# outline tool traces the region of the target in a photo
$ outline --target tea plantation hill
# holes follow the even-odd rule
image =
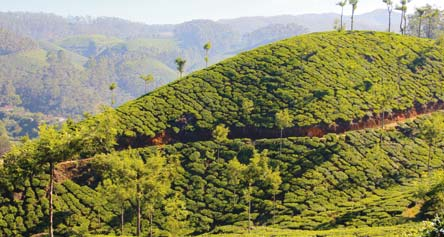
[[[248,164],[254,154],[261,152],[261,160],[275,170],[279,169],[282,181],[276,196],[277,208],[274,212],[273,197],[275,193],[269,183],[262,180],[255,181],[252,188],[251,220],[253,224],[295,229],[331,229],[345,227],[390,226],[421,220],[434,213],[434,200],[443,192],[424,188],[421,197],[416,196],[418,188],[415,183],[424,183],[429,151],[427,144],[418,134],[425,123],[423,117],[387,130],[376,128],[360,129],[378,125],[381,111],[385,110],[388,120],[401,119],[442,108],[444,64],[443,48],[428,40],[383,33],[365,32],[341,33],[332,32],[312,34],[286,40],[245,53],[201,71],[192,74],[122,106],[115,110],[120,122],[118,129],[125,137],[120,139],[120,150],[107,154],[100,154],[92,159],[58,165],[55,192],[55,223],[57,236],[84,236],[88,234],[120,234],[120,207],[113,203],[111,193],[99,189],[108,162],[132,152],[139,155],[132,158],[147,162],[160,148],[149,144],[170,142],[161,146],[163,154],[171,161],[179,157],[180,165],[171,186],[173,191],[168,198],[176,197],[185,202],[186,210],[180,214],[187,217],[175,223],[193,234],[209,232],[229,232],[233,225],[246,229],[248,219],[245,182],[233,179],[232,162],[236,157],[242,164]],[[5,158],[5,164],[13,164],[13,169],[0,165],[0,236],[29,236],[47,231],[48,206],[47,191],[49,175],[33,171],[33,152],[33,142]],[[155,236],[164,236],[172,227],[169,222],[170,212],[163,201],[155,204],[154,223]],[[295,119],[293,128],[287,129],[285,139],[268,139],[279,135],[274,122],[276,112],[287,107]],[[136,223],[135,201],[131,199],[125,209],[125,234],[134,236]],[[211,140],[209,134],[219,123],[230,126],[232,139],[217,143]],[[431,150],[431,167],[435,170],[443,165],[444,156],[442,144]],[[149,233],[148,213],[142,212],[142,232]],[[321,135],[333,131],[339,132],[351,129],[359,129],[340,135],[335,134]],[[141,146],[136,149],[123,149],[128,144]],[[433,116],[444,117],[440,111]],[[429,182],[432,187],[437,178]]]
[[[246,230],[248,216],[245,210],[248,204],[242,194],[245,189],[244,184],[234,182],[229,162],[235,158],[247,164],[255,149],[260,152],[267,149],[270,165],[280,170],[282,180],[277,197],[277,207],[275,227],[290,229],[332,229],[345,227],[390,226],[406,223],[417,229],[420,225],[408,223],[424,219],[429,211],[433,211],[434,198],[439,198],[441,192],[435,193],[436,197],[426,198],[415,196],[421,184],[426,183],[433,185],[438,179],[429,180],[420,177],[427,171],[428,148],[425,143],[414,134],[423,123],[422,118],[390,130],[374,129],[348,132],[344,136],[328,135],[323,138],[284,138],[282,153],[278,152],[281,139],[265,139],[253,141],[249,139],[237,139],[218,144],[212,141],[173,144],[164,146],[163,151],[168,158],[180,157],[181,170],[171,186],[186,203],[188,213],[187,226],[196,234],[211,231],[218,233]],[[111,202],[113,195],[99,190],[94,183],[102,179],[100,174],[104,167],[94,162],[81,162],[59,168],[58,174],[66,171],[67,177],[59,177],[55,188],[55,219],[57,236],[83,236],[87,233],[120,234],[120,208]],[[0,236],[28,236],[45,231],[47,224],[48,202],[46,190],[49,176],[39,173],[31,176],[22,183],[12,182],[14,192],[3,194],[0,203]],[[273,226],[273,193],[268,183],[258,182],[253,185],[252,220],[256,226]],[[154,225],[155,236],[165,236],[167,214],[161,202],[156,207]],[[135,235],[136,217],[134,202],[130,202],[125,210],[125,234]],[[442,147],[433,150],[432,168],[443,167],[444,153]],[[133,150],[141,155],[139,159],[147,159],[157,152],[157,147],[147,147]],[[124,155],[127,151],[122,151],[94,158],[103,161]],[[144,212],[142,225],[144,234],[148,232],[148,218]],[[408,226],[401,226],[399,231],[406,231]],[[368,228],[365,233],[374,233]],[[387,231],[388,236],[396,236]],[[218,148],[219,158],[215,155]],[[381,136],[384,142],[380,146]],[[421,189],[426,193],[430,189]]]
[[[193,141],[197,136],[201,141],[210,139],[210,132],[217,124],[224,124],[230,127],[232,137],[267,138],[279,137],[279,130],[275,129],[275,113],[287,107],[294,118],[294,128],[286,129],[286,136],[321,136],[328,133],[378,126],[383,110],[386,120],[396,120],[435,110],[444,108],[444,48],[437,45],[435,41],[386,33],[364,32],[340,33],[334,32],[303,35],[275,43],[247,52],[185,77],[131,102],[125,104],[116,110],[121,120],[121,133],[136,133],[139,139],[129,141],[132,146],[140,146],[154,143],[148,139],[155,137],[165,143],[173,141]]]

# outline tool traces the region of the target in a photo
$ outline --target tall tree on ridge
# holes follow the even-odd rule
[[[429,4],[427,7],[427,13],[425,17],[428,19],[427,34],[427,38],[433,38],[433,31],[435,27],[434,28],[433,20],[436,19],[437,19],[438,22],[440,17],[440,13],[439,9],[433,9]]]
[[[406,34],[407,22],[407,5],[410,0],[401,0],[400,3],[402,5],[398,5],[396,8],[396,10],[401,11],[401,15],[400,28],[401,34],[404,35]]]
[[[355,12],[357,8],[357,3],[358,5],[359,0],[349,0],[349,3],[352,7],[351,23],[351,31],[355,30],[354,29],[354,18]]]
[[[393,1],[391,0],[383,0],[383,2],[387,5],[387,9],[389,17],[389,21],[388,31],[390,34],[391,30],[391,18],[393,10]]]
[[[418,35],[416,36],[421,37],[422,29],[422,21],[424,17],[424,15],[426,11],[427,10],[423,7],[419,8],[416,8],[416,13],[418,17],[419,22],[418,29]]]
[[[177,66],[177,69],[179,73],[179,78],[182,78],[186,62],[187,61],[179,57],[177,58],[176,58],[175,62]]]
[[[145,85],[144,92],[146,95],[147,91],[147,84],[152,82],[154,80],[154,76],[151,74],[147,74],[149,75],[143,75],[139,77],[143,80],[144,80],[144,87]]]
[[[206,63],[206,67],[208,67],[209,57],[209,50],[210,50],[212,46],[210,41],[208,41],[203,47],[205,51],[205,58],[204,58]]]
[[[113,106],[115,104],[114,91],[117,87],[116,82],[115,84],[114,82],[110,84],[109,89],[111,92],[111,106]]]
[[[349,0],[341,0],[343,1],[339,1],[336,5],[340,6],[341,7],[341,11],[340,26],[340,31],[342,31],[344,27],[343,20],[344,11],[344,7],[347,5],[348,1]]]

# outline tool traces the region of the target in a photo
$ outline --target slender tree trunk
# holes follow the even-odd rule
[[[422,23],[422,19],[420,16],[419,20],[418,35],[418,37],[421,37],[421,31]]]
[[[281,129],[281,140],[280,138],[281,142],[281,143],[279,147],[279,155],[283,154],[282,153],[282,145],[283,139],[282,138],[284,131],[284,129]]]
[[[121,209],[121,231],[120,235],[123,236],[124,230],[124,206],[122,202]]]
[[[405,10],[403,16],[404,18],[404,22],[403,20],[404,27],[403,25],[404,30],[404,34],[403,32],[404,36],[406,34],[407,22],[406,12]]]
[[[141,230],[141,208],[140,191],[140,186],[141,185],[137,184],[137,227],[136,236],[140,236]]]
[[[150,237],[153,237],[153,217],[154,213],[153,215],[154,210],[151,210],[149,214],[150,222]]]
[[[248,207],[248,233],[250,233],[251,229],[251,200],[249,200]]]
[[[401,34],[404,35],[403,24],[403,18],[404,20],[403,14],[403,10],[401,14],[400,28]]]
[[[251,183],[249,183],[248,190],[250,196],[248,202],[248,233],[250,233],[251,229],[251,201],[252,197],[251,188]]]
[[[352,11],[351,22],[351,31],[355,30],[354,29],[354,13],[355,11],[353,7]]]
[[[428,34],[427,32],[428,38],[432,38],[432,17],[429,18],[428,27]]]
[[[383,107],[382,114],[382,121],[381,122],[382,130],[384,130],[385,126],[385,112]]]
[[[99,231],[96,232],[99,233],[101,228],[101,220],[100,215],[100,211],[98,208],[97,212],[98,212],[97,216],[98,214],[98,225]]]
[[[276,191],[273,191],[273,227],[275,226],[275,222],[276,210]]]
[[[391,19],[392,13],[390,9],[389,11],[389,24],[388,31],[390,34],[391,30]]]
[[[431,164],[432,149],[432,145],[429,144],[428,160],[427,167],[428,172],[428,176],[430,175],[431,169],[430,162]]]
[[[381,122],[382,130],[384,130],[384,123],[385,117],[384,110],[383,109],[382,114],[381,118],[382,116]],[[381,131],[380,138],[380,146],[382,149],[383,143],[383,131]]]
[[[343,31],[343,17],[344,7],[342,7],[341,12],[341,18],[340,25],[341,23],[340,27],[340,30]]]
[[[209,60],[208,55],[208,50],[206,50],[206,54],[205,59],[206,63],[206,67],[208,67],[208,58]]]
[[[54,237],[53,224],[53,199],[54,181],[54,163],[52,162],[50,162],[50,178],[49,197],[49,235],[50,237]]]

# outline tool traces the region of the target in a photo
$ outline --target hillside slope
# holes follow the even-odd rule
[[[443,105],[444,51],[432,41],[384,33],[366,32],[341,33],[329,32],[301,36],[252,50],[185,77],[109,112],[88,119],[76,125],[69,121],[59,137],[55,129],[40,140],[27,141],[0,160],[0,236],[28,236],[46,231],[49,208],[47,195],[49,162],[57,162],[55,173],[55,223],[57,236],[84,236],[88,234],[120,234],[120,214],[125,214],[124,234],[134,234],[136,223],[136,194],[126,181],[140,177],[133,167],[121,174],[117,166],[135,161],[138,168],[152,165],[153,158],[166,157],[169,179],[171,187],[162,198],[146,204],[150,211],[142,210],[142,233],[148,233],[148,219],[154,215],[153,227],[157,237],[183,229],[188,233],[227,232],[227,225],[235,225],[246,230],[248,223],[292,229],[330,229],[334,228],[397,225],[423,219],[432,213],[434,200],[417,196],[419,183],[431,184],[441,179],[423,179],[429,166],[434,172],[444,165],[443,143],[437,143],[432,147],[422,135],[430,129],[444,134],[444,128],[438,131],[444,118],[441,112],[434,113],[436,125],[425,117],[385,130],[377,128],[362,128],[379,126],[381,113],[393,121],[440,109]],[[275,123],[275,113],[287,108],[295,119],[292,128],[286,129],[284,139],[269,139],[280,135]],[[213,139],[210,132],[219,124],[227,124],[231,130],[231,139]],[[113,190],[115,179],[106,176],[108,171],[115,172],[123,187]],[[116,129],[121,133],[117,145],[110,142]],[[115,114],[120,123],[114,127],[115,122],[111,113]],[[119,194],[111,190],[125,192],[120,203]],[[278,176],[282,182],[272,182]],[[172,209],[182,212],[172,214]]]
[[[271,165],[279,168],[282,180],[277,197],[276,225],[282,228],[299,229],[327,229],[343,227],[389,226],[414,221],[421,216],[421,199],[415,196],[418,189],[414,182],[426,182],[422,177],[427,168],[428,146],[414,134],[423,118],[388,131],[376,130],[354,131],[343,136],[329,135],[324,138],[288,138],[283,140],[283,150],[279,151],[280,139],[267,139],[255,141],[247,139],[230,140],[220,144],[211,141],[169,145],[161,148],[168,159],[179,156],[182,173],[174,179],[173,188],[186,200],[186,207],[190,214],[188,218],[190,226],[196,234],[212,230],[224,232],[224,225],[246,226],[247,216],[246,210],[247,203],[243,195],[244,185],[233,180],[229,162],[236,158],[242,163],[248,163],[255,149],[260,152],[267,150]],[[103,194],[95,185],[101,180],[100,171],[104,166],[90,160],[76,162],[67,162],[58,166],[55,205],[57,232],[62,236],[81,236],[86,233],[119,233],[119,209],[106,201],[114,198],[109,194]],[[9,184],[8,190],[15,190],[2,195],[0,213],[0,234],[18,236],[44,232],[48,206],[45,189],[49,175],[35,174]],[[255,225],[273,225],[273,194],[268,183],[254,183],[252,207],[252,220]],[[134,234],[135,217],[134,203],[126,207],[126,234]],[[155,233],[165,227],[163,206],[159,204],[155,214]],[[444,155],[442,149],[433,149],[432,167],[442,167]],[[137,149],[141,159],[148,159],[159,150],[155,147]],[[114,156],[124,156],[125,150],[96,158],[105,161]],[[382,136],[383,144],[379,144]]]
[[[117,111],[121,119],[123,133],[130,131],[134,132],[145,140],[160,135],[165,142],[176,139],[191,139],[198,136],[202,141],[209,138],[210,130],[219,124],[227,124],[231,129],[233,137],[253,137],[257,138],[278,137],[279,132],[275,127],[275,113],[287,107],[294,118],[294,128],[286,130],[287,135],[302,136],[319,136],[331,132],[342,132],[347,130],[378,126],[383,111],[387,120],[395,120],[438,109],[443,108],[444,92],[444,60],[443,49],[435,45],[434,41],[385,33],[363,32],[344,33],[330,32],[304,35],[265,46],[242,54],[190,75],[120,107]]]

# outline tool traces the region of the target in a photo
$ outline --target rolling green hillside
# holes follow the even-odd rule
[[[64,48],[77,53],[86,57],[91,57],[95,56],[98,52],[102,51],[104,48],[118,44],[124,41],[117,38],[108,37],[101,35],[84,35],[82,36],[76,36],[67,38],[57,43],[59,45]]]
[[[364,236],[384,232],[397,232],[398,228],[419,229],[417,222],[432,217],[442,205],[444,153],[444,113],[436,111],[443,108],[444,90],[444,50],[433,41],[385,33],[365,32],[340,33],[330,32],[305,35],[258,48],[189,75],[112,110],[93,116],[77,124],[69,120],[58,132],[53,128],[42,127],[40,137],[15,148],[0,160],[0,236],[27,236],[47,232],[49,209],[48,191],[51,166],[55,164],[54,177],[55,183],[54,212],[56,236],[117,235],[135,235],[137,223],[137,206],[141,203],[141,235],[147,235],[152,230],[155,236],[176,236],[246,232],[250,225],[280,228],[284,230],[332,230],[325,232],[300,232],[309,236],[335,234],[346,228],[343,233],[358,233]],[[276,113],[287,108],[294,119],[291,128],[284,129],[284,138],[278,139],[280,130],[275,125]],[[108,60],[90,62],[89,68],[103,69]],[[140,62],[128,60],[124,67],[138,67]],[[380,129],[382,117],[391,125]],[[227,124],[232,132],[225,131],[219,124]],[[120,47],[101,52],[111,54]],[[350,228],[361,228],[356,232],[350,232]],[[387,227],[371,230],[367,227]],[[416,117],[430,112],[434,114]]]
[[[350,132],[343,136],[329,135],[323,138],[285,138],[282,153],[279,152],[280,139],[269,139],[254,141],[248,139],[227,141],[220,145],[211,141],[169,145],[161,148],[167,157],[179,157],[183,170],[173,183],[173,189],[179,192],[185,201],[189,215],[188,219],[193,230],[198,233],[210,231],[223,232],[235,230],[222,226],[235,225],[245,231],[247,217],[245,200],[242,196],[243,184],[234,182],[230,172],[230,160],[236,158],[242,163],[247,163],[253,153],[253,149],[260,151],[268,150],[271,167],[279,167],[283,182],[277,196],[276,227],[295,229],[327,229],[343,227],[387,226],[407,223],[421,217],[421,199],[414,195],[420,190],[419,184],[426,182],[433,184],[422,177],[427,169],[427,158],[428,150],[425,143],[415,135],[418,125],[423,123],[422,119],[388,131],[372,130]],[[101,194],[94,183],[100,180],[100,170],[106,160],[123,153],[118,152],[113,154],[97,157],[95,161],[68,164],[59,166],[58,176],[59,182],[56,186],[56,220],[58,233],[68,236],[81,235],[88,233],[119,233],[118,211],[107,201],[110,194]],[[21,181],[16,180],[9,189],[15,191],[3,196],[1,201],[0,232],[8,236],[28,233],[38,233],[44,231],[48,204],[44,189],[48,179],[47,175],[40,174]],[[252,208],[253,221],[257,226],[272,225],[272,195],[269,185],[259,182],[254,184]],[[127,208],[127,223],[125,227],[127,234],[134,234],[135,215],[132,203]],[[155,228],[165,229],[163,206],[159,204],[156,210]],[[443,166],[443,149],[435,149],[432,164],[434,168]],[[135,150],[141,155],[141,159],[148,159],[158,148],[152,147]],[[383,144],[378,143],[382,135]],[[62,174],[72,179],[68,181]]]
[[[289,135],[321,135],[327,132],[336,132],[356,128],[376,126],[383,110],[387,118],[395,120],[400,117],[404,117],[443,107],[444,91],[444,81],[441,75],[444,73],[444,49],[435,45],[434,41],[385,33],[364,32],[342,33],[329,32],[304,35],[269,45],[247,52],[185,77],[136,100],[130,102],[117,109],[122,123],[122,130],[129,130],[152,138],[166,129],[168,135],[182,137],[190,132],[199,131],[208,138],[209,131],[219,124],[227,124],[237,137],[255,134],[270,134],[277,137],[276,131],[267,130],[275,127],[274,116],[280,110],[288,108],[295,119],[293,124],[298,128],[286,130]]]
[[[7,104],[11,106],[20,106],[32,112],[39,112],[64,117],[80,115],[85,112],[97,112],[98,104],[108,104],[110,94],[108,88],[113,81],[119,85],[116,91],[118,105],[145,93],[143,83],[139,77],[148,73],[153,74],[156,79],[147,89],[151,90],[172,81],[177,77],[172,65],[167,65],[161,61],[173,61],[177,53],[173,42],[166,40],[137,40],[127,41],[99,35],[85,36],[71,37],[59,42],[51,42],[45,41],[35,42],[29,39],[24,38],[33,43],[26,49],[25,39],[20,41],[17,37],[0,46],[0,50],[11,52],[0,55],[0,63],[5,66],[0,69],[0,83],[5,84],[12,81],[12,86],[22,101],[21,105]],[[0,95],[1,98],[7,99],[8,95]],[[83,101],[74,101],[73,97]]]

